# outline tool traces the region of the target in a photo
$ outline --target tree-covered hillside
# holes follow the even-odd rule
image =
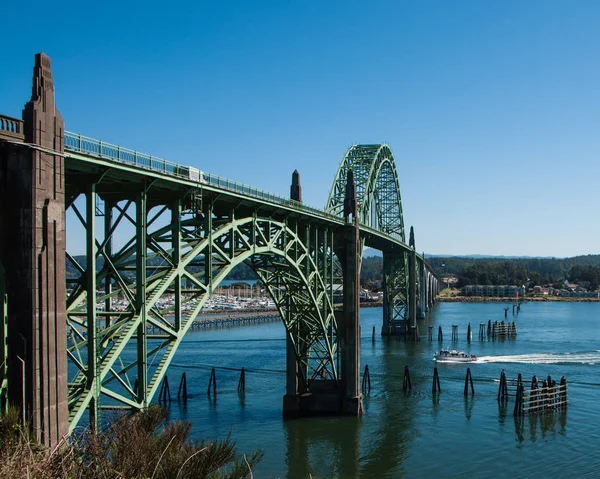
[[[458,286],[461,287],[468,284],[497,285],[501,284],[530,286],[551,284],[556,285],[567,280],[573,283],[584,281],[589,282],[592,289],[596,289],[600,283],[600,255],[589,255],[569,258],[501,258],[445,257],[426,257],[426,261],[440,277],[454,276],[458,278]],[[366,286],[383,281],[382,270],[383,261],[381,256],[363,257],[361,271],[361,283]],[[256,279],[254,272],[243,263],[234,268],[227,278],[233,280],[243,280]],[[67,277],[72,278],[79,276],[77,269],[67,260]],[[85,267],[85,256],[77,256],[77,261]],[[102,257],[98,262],[98,270],[102,265]]]

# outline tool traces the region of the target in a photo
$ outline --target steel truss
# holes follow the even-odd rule
[[[309,389],[312,381],[323,379],[339,381],[339,350],[333,300],[333,284],[339,281],[334,252],[335,230],[295,216],[260,216],[260,204],[249,215],[247,205],[242,213],[234,203],[218,204],[198,189],[162,202],[152,192],[152,183],[148,182],[140,191],[124,194],[97,194],[97,184],[89,184],[84,192],[73,194],[68,202],[68,218],[74,218],[85,231],[86,255],[84,261],[67,252],[67,259],[77,272],[76,277],[68,278],[67,320],[69,375],[69,421],[71,431],[79,424],[87,409],[91,426],[98,425],[100,410],[123,408],[143,409],[152,401],[181,341],[214,289],[237,264],[244,262],[255,271],[270,293],[283,320],[296,357],[300,377],[299,394]],[[129,240],[117,248],[114,239],[124,231],[129,231]]]
[[[347,173],[350,168],[353,172],[355,181],[360,224],[380,231],[404,243],[405,239],[405,234],[401,200],[397,174],[392,153],[388,145],[354,145],[347,152],[339,167],[328,199],[326,211],[331,214],[342,217],[343,211]]]

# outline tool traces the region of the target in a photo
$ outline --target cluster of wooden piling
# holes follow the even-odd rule
[[[509,396],[516,396],[514,412],[515,416],[545,412],[551,410],[564,409],[567,405],[567,382],[564,375],[558,385],[549,377],[540,382],[535,375],[529,383],[530,389],[526,391],[525,384],[520,373],[517,380],[508,379],[504,370],[502,370],[499,383],[498,394],[498,402],[507,404]],[[473,380],[471,369],[467,367],[464,385],[464,396],[475,395]],[[362,385],[362,392],[366,393],[371,391],[371,381],[369,369],[367,364],[364,371]],[[434,367],[432,386],[432,394],[441,393],[441,387],[438,369]],[[403,392],[409,392],[412,388],[409,367],[405,365],[403,383]]]
[[[507,378],[505,370],[502,370],[500,377],[497,398],[499,403],[506,405],[511,395],[515,397],[514,415],[517,417],[529,414],[537,414],[555,410],[567,408],[567,382],[564,375],[558,384],[549,376],[541,381],[534,375],[531,381],[524,381],[520,372],[516,380]],[[164,376],[158,398],[159,403],[164,404],[171,401],[171,395],[169,385],[168,376]],[[186,373],[183,371],[177,394],[177,400],[187,401],[188,395]],[[212,367],[207,392],[207,396],[217,398],[217,383],[216,370]],[[473,380],[470,368],[467,368],[464,384],[464,396],[475,395]],[[368,364],[364,370],[361,388],[364,395],[371,392],[371,379]],[[243,399],[246,389],[246,369],[241,368],[237,390]],[[411,392],[412,385],[409,367],[405,365],[403,381],[403,392]],[[437,394],[441,392],[441,385],[437,367],[433,369],[432,394]]]
[[[489,320],[486,328],[486,323],[480,323],[478,338],[481,341],[501,339],[512,338],[516,338],[517,334],[517,327],[515,322],[511,322],[497,321],[493,322]],[[458,342],[458,324],[452,324],[452,329],[451,342]],[[441,324],[438,328],[437,340],[439,344],[443,343],[443,332]],[[467,342],[472,342],[472,330],[470,322],[467,327],[467,332],[466,336]],[[433,326],[429,325],[428,341],[433,342]]]
[[[502,322],[488,320],[487,327],[487,339],[508,338],[515,338],[517,335],[517,329],[515,321],[511,322],[500,321]],[[486,331],[486,327],[485,323],[481,323],[480,326],[480,332],[479,330],[480,339],[485,339]]]
[[[468,367],[465,379],[464,396],[468,396],[470,388],[471,395],[475,395],[473,381],[470,369]],[[368,365],[366,365],[363,375],[362,386],[362,392],[365,393],[370,392],[371,388],[371,380]],[[403,380],[403,392],[410,392],[412,388],[412,385],[409,367],[405,365]],[[433,394],[441,392],[441,386],[437,367],[435,367],[433,375],[432,392]]]
[[[515,397],[514,416],[522,416],[528,414],[537,414],[555,410],[564,409],[567,407],[567,382],[565,376],[562,377],[558,385],[550,376],[540,382],[536,376],[533,376],[531,381],[524,381],[520,372],[516,381],[507,379],[504,369],[501,374],[498,395],[498,402],[508,402],[509,392],[509,384],[515,388]],[[529,385],[529,391],[525,388]]]
[[[171,398],[168,376],[165,375],[159,393],[158,400],[160,404],[170,403],[172,399]],[[187,382],[187,377],[186,372],[183,371],[178,390],[177,397],[178,400],[187,401],[188,397]],[[207,392],[207,395],[216,398],[218,390],[217,389],[217,378],[214,366],[211,371]],[[246,371],[243,367],[240,372],[240,377],[238,381],[237,390],[240,395],[245,395],[246,389]],[[369,383],[369,390],[370,388],[370,381]]]

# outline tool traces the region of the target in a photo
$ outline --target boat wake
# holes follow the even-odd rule
[[[513,363],[536,364],[586,364],[591,365],[596,364],[600,364],[600,351],[592,352],[570,353],[538,353],[517,355],[495,356],[479,356],[476,362],[483,363]]]

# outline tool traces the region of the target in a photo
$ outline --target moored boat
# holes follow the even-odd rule
[[[438,362],[459,363],[469,363],[477,361],[477,357],[471,354],[467,354],[462,351],[454,350],[443,349],[434,355],[434,361]]]

